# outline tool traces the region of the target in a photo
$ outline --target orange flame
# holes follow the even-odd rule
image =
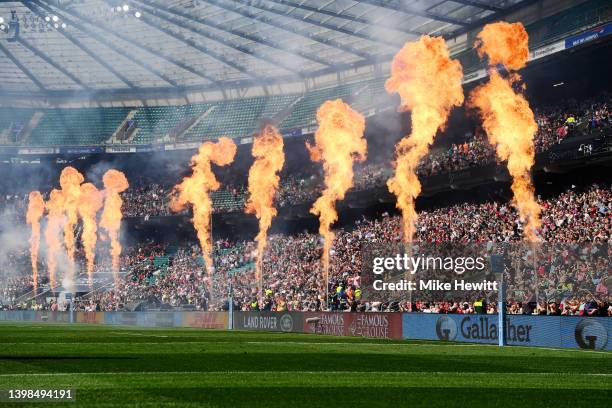
[[[198,154],[191,158],[192,175],[184,178],[182,182],[174,187],[169,208],[174,212],[180,212],[190,203],[193,209],[193,223],[200,243],[208,274],[212,274],[212,260],[211,256],[212,248],[210,233],[210,225],[212,210],[212,202],[209,193],[218,189],[221,185],[216,179],[211,167],[212,163],[221,166],[225,166],[233,162],[237,149],[235,144],[230,138],[221,137],[217,143],[205,142],[200,146]]]
[[[267,232],[277,211],[273,204],[274,197],[280,181],[278,174],[284,165],[283,138],[275,127],[269,124],[264,126],[259,135],[253,141],[252,154],[256,159],[249,170],[248,187],[250,195],[245,210],[247,214],[255,213],[259,221],[259,232],[256,238],[258,246],[256,269],[256,276],[261,294],[263,287],[263,278],[262,271],[263,257],[267,239]]]
[[[388,181],[388,189],[397,196],[397,207],[402,211],[404,241],[408,243],[412,241],[417,217],[414,200],[420,195],[421,187],[416,171],[420,161],[427,154],[437,132],[443,129],[452,108],[461,105],[464,99],[462,87],[462,69],[459,62],[450,59],[449,52],[443,39],[439,37],[422,36],[417,42],[406,43],[393,59],[391,67],[391,76],[385,84],[387,92],[400,94],[401,104],[399,111],[411,110],[412,133],[400,140],[396,146],[395,176]]]
[[[105,187],[105,194],[104,207],[100,222],[101,227],[107,231],[111,242],[111,247],[112,267],[115,281],[117,284],[120,259],[122,249],[119,238],[122,216],[122,201],[120,193],[130,187],[128,181],[123,172],[114,169],[110,169],[103,175],[103,183]]]
[[[317,111],[317,119],[319,127],[315,134],[315,146],[307,145],[312,160],[316,162],[323,162],[325,187],[321,195],[315,202],[310,211],[313,215],[318,215],[320,223],[319,232],[324,237],[324,247],[322,258],[324,270],[325,288],[328,288],[329,272],[329,253],[335,236],[330,227],[338,218],[335,206],[336,201],[344,199],[347,190],[353,186],[353,161],[365,161],[367,152],[367,140],[363,137],[365,129],[365,119],[361,114],[351,109],[351,107],[340,99],[335,100],[324,102]]]
[[[80,197],[80,186],[84,180],[83,175],[74,168],[69,166],[64,168],[60,175],[60,184],[64,200],[64,211],[66,212],[67,218],[64,228],[64,239],[68,256],[72,264],[74,264],[75,258],[75,236],[74,229],[78,221],[78,209]]]
[[[499,22],[486,25],[478,35],[476,45],[478,53],[480,57],[487,55],[489,59],[489,65],[503,64],[508,70],[517,70],[523,68],[526,64],[529,56],[528,41],[528,35],[522,23],[516,23]]]
[[[57,257],[62,249],[62,243],[60,239],[60,232],[65,221],[64,214],[64,198],[61,190],[53,189],[47,202],[46,207],[48,212],[47,219],[47,225],[45,231],[45,238],[47,245],[47,259],[49,278],[51,288],[55,288],[56,284]]]
[[[540,217],[541,209],[534,196],[534,189],[531,179],[531,169],[534,163],[535,152],[533,139],[537,129],[537,124],[527,101],[521,93],[514,90],[512,86],[521,79],[519,75],[511,72],[508,79],[503,78],[496,70],[490,69],[490,81],[478,87],[471,93],[469,104],[480,111],[489,140],[495,146],[498,157],[503,160],[507,160],[507,167],[513,179],[512,188],[514,196],[513,203],[517,207],[521,221],[526,224],[524,234],[531,243],[537,241],[537,230],[540,225]],[[487,54],[491,64],[502,64],[509,70],[519,69],[525,66],[528,56],[528,35],[521,22],[512,24],[501,22],[486,26],[478,36],[478,50],[480,55]]]
[[[30,241],[30,249],[32,272],[32,277],[34,289],[35,291],[37,289],[38,279],[38,267],[37,263],[40,244],[40,235],[41,229],[40,224],[40,220],[44,213],[45,209],[45,203],[41,194],[39,191],[32,191],[29,195],[28,207],[26,217],[27,224],[30,224],[32,229]]]
[[[93,272],[95,256],[95,250],[97,239],[97,214],[103,205],[103,193],[98,190],[92,183],[86,183],[81,185],[81,190],[78,211],[83,223],[82,241],[87,261],[87,268],[89,283],[91,287],[93,284]]]

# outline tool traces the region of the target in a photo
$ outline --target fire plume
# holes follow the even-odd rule
[[[40,220],[44,213],[45,209],[45,203],[41,194],[39,191],[32,191],[29,195],[28,207],[26,217],[27,223],[31,225],[30,251],[32,271],[32,277],[34,289],[36,290],[38,281],[38,267],[37,263],[40,244],[40,237],[41,231]]]
[[[365,161],[367,153],[367,140],[363,137],[365,129],[365,119],[361,114],[351,109],[351,107],[340,99],[331,101],[326,101],[320,106],[317,112],[318,129],[315,134],[315,146],[307,145],[312,161],[323,162],[325,188],[310,210],[312,214],[319,216],[320,225],[319,232],[324,238],[324,248],[322,256],[325,284],[324,288],[328,288],[329,272],[329,254],[335,234],[330,230],[331,226],[338,218],[335,206],[336,201],[344,199],[347,190],[353,186],[353,161]]]
[[[216,179],[211,167],[212,163],[221,166],[225,166],[233,162],[237,149],[235,144],[230,138],[222,137],[216,143],[206,142],[200,146],[198,154],[194,155],[191,160],[192,175],[184,178],[182,182],[175,186],[171,194],[170,209],[174,212],[179,212],[183,210],[190,204],[193,210],[193,216],[192,220],[200,243],[208,274],[212,274],[212,247],[210,225],[212,210],[212,202],[209,193],[218,189],[221,185]]]
[[[495,146],[498,157],[507,162],[507,166],[512,179],[513,203],[518,210],[520,219],[525,224],[524,235],[531,242],[537,241],[537,230],[541,223],[540,218],[541,209],[534,196],[534,189],[531,178],[531,169],[534,163],[535,150],[533,140],[537,127],[532,110],[523,95],[512,87],[521,79],[519,75],[512,71],[524,67],[528,57],[528,38],[526,30],[520,22],[512,24],[501,22],[485,26],[478,36],[478,51],[481,56],[488,55],[490,64],[502,64],[510,73],[507,79],[494,69],[490,69],[488,82],[476,88],[471,94],[469,104],[478,109],[490,142]]]
[[[81,185],[81,191],[78,210],[83,223],[82,241],[85,252],[87,263],[87,269],[90,287],[93,283],[93,272],[95,256],[95,249],[97,241],[97,213],[102,208],[104,199],[103,194],[91,183],[86,183]]]
[[[105,189],[104,207],[100,222],[100,226],[104,228],[108,233],[111,243],[112,267],[116,283],[118,279],[119,263],[122,250],[119,238],[122,216],[122,206],[123,202],[119,194],[129,188],[128,180],[122,172],[114,169],[110,169],[103,175],[103,182]]]
[[[486,25],[478,35],[476,44],[478,53],[480,57],[487,55],[489,59],[489,65],[503,64],[508,70],[518,70],[522,68],[526,65],[529,56],[528,41],[528,34],[524,27],[521,23],[498,22]]]
[[[282,136],[274,126],[268,124],[263,127],[259,135],[254,140],[252,150],[255,160],[249,171],[248,186],[250,196],[245,209],[246,213],[250,214],[254,213],[259,221],[259,232],[256,237],[258,247],[256,269],[256,276],[261,294],[263,287],[263,281],[262,268],[264,251],[266,246],[268,230],[277,211],[273,204],[274,199],[280,180],[279,174],[284,164],[285,158],[283,149],[284,145]]]
[[[67,218],[64,227],[64,240],[68,256],[72,264],[74,264],[75,258],[75,236],[74,229],[78,221],[78,209],[81,191],[80,186],[84,180],[83,175],[74,168],[69,166],[64,168],[60,175],[60,184],[64,200],[64,208]]]
[[[47,261],[50,285],[53,289],[56,285],[57,257],[60,253],[62,249],[62,242],[60,238],[60,234],[65,220],[64,213],[64,198],[61,190],[53,189],[50,194],[50,198],[47,202],[46,207],[48,212],[47,219],[47,225],[45,231],[45,238],[47,246]]]
[[[424,35],[416,42],[406,43],[393,59],[391,67],[391,76],[385,84],[387,92],[400,94],[401,104],[399,111],[411,111],[412,129],[411,134],[401,139],[396,146],[395,175],[387,183],[389,190],[397,196],[397,207],[402,211],[404,240],[407,244],[412,241],[417,217],[414,200],[420,195],[421,187],[416,171],[420,161],[428,152],[438,130],[444,128],[451,109],[462,104],[464,99],[462,87],[462,68],[459,62],[451,59],[443,38]]]

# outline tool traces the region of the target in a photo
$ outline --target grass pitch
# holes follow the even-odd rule
[[[612,399],[612,353],[575,350],[558,350],[518,347],[499,348],[495,346],[406,341],[392,341],[297,334],[217,331],[190,329],[149,329],[83,325],[21,324],[0,322],[0,389],[76,388],[76,401],[64,406],[109,407],[143,406],[246,407],[456,407],[598,407],[609,406]],[[23,407],[27,403],[16,403],[11,405]],[[39,408],[43,403],[29,404]]]

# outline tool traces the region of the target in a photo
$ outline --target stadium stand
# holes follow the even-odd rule
[[[256,130],[259,119],[272,117],[295,103],[289,115],[280,121],[279,126],[283,132],[298,128],[307,128],[313,124],[317,107],[326,99],[345,98],[358,110],[367,115],[382,104],[390,102],[384,90],[384,78],[375,78],[356,82],[307,91],[303,95],[293,94],[173,106],[154,106],[137,108],[134,118],[137,127],[136,136],[126,142],[136,144],[146,144],[161,141],[175,141],[178,135],[180,140],[199,141],[218,137],[221,133],[235,138],[248,136]],[[132,108],[92,108],[46,109],[9,108],[3,107],[0,111],[0,133],[9,134],[12,124],[25,124],[37,110],[44,115],[27,140],[17,141],[18,144],[47,146],[56,145],[91,145],[102,144],[110,138]],[[590,0],[527,26],[531,48],[555,41],[562,36],[609,20],[612,15],[610,3]],[[453,56],[461,61],[464,71],[468,73],[484,67],[484,63],[472,48]],[[14,138],[0,138],[0,144],[14,144]]]

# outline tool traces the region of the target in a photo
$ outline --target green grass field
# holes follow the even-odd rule
[[[75,388],[77,401],[65,406],[108,407],[142,406],[315,407],[345,406],[350,407],[550,407],[609,407],[612,400],[612,353],[606,352],[509,347],[406,341],[390,341],[295,334],[214,331],[191,329],[151,329],[80,325],[0,323],[0,389]],[[22,408],[26,403],[11,404]],[[38,407],[46,404],[29,404]]]

